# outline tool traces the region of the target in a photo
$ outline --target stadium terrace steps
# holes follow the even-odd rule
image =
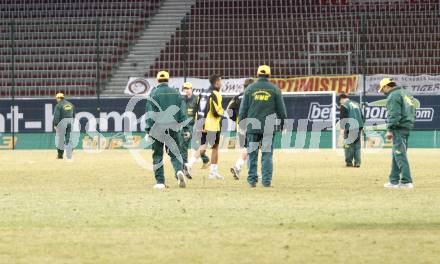
[[[123,94],[128,78],[133,77],[145,76],[149,69],[155,62],[161,51],[173,37],[182,20],[191,9],[192,5],[195,4],[195,0],[184,1],[172,0],[164,0],[157,13],[151,19],[147,26],[131,49],[130,52],[117,68],[103,91],[103,95],[119,95]]]
[[[5,0],[0,2],[0,11],[4,19],[0,21],[0,96],[10,96],[12,92],[12,76],[15,76],[15,96],[46,96],[56,91],[61,91],[69,95],[89,95],[96,93],[97,81],[97,54],[99,49],[100,86],[107,82],[113,69],[129,50],[132,45],[161,4],[161,0],[140,1],[136,0],[120,0],[102,1],[98,0],[78,1],[53,0],[49,1],[33,0]],[[11,30],[10,21],[14,22],[14,38],[15,56],[12,60]],[[97,24],[99,16],[100,41],[98,50],[96,36]],[[14,75],[12,71],[12,62],[14,62]]]

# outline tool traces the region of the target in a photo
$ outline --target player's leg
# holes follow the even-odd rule
[[[266,135],[267,136],[263,137],[262,144],[262,184],[265,187],[270,187],[271,185],[272,178],[273,172],[273,151],[274,135],[270,136]]]
[[[155,178],[157,183],[154,187],[160,189],[165,187],[165,179],[164,175],[163,158],[164,144],[158,140],[154,140],[152,145],[152,149],[153,167]]]
[[[347,167],[352,167],[353,165],[353,161],[355,153],[355,148],[354,143],[356,142],[351,141],[351,138],[349,138],[349,135],[352,135],[353,130],[344,130],[344,146],[345,162]]]
[[[196,151],[195,150],[192,157],[188,159],[188,162],[184,164],[187,172],[191,177],[192,173],[192,167],[197,160],[206,152],[206,144],[207,134],[206,132],[202,132],[201,138],[200,141],[200,145]]]
[[[56,132],[56,141],[57,155],[57,159],[63,159],[64,152],[65,146],[66,128],[64,122],[60,122],[60,124]]]
[[[219,174],[218,168],[219,152],[220,132],[208,132],[208,142],[213,141],[211,159],[210,171],[209,175],[209,179],[224,179],[224,177],[223,176]],[[216,138],[211,138],[214,136]]]
[[[73,142],[71,142],[71,124],[68,124],[66,129],[65,140],[64,144],[65,142],[66,155],[68,160],[71,160],[73,155]]]
[[[205,137],[203,132],[197,132],[194,128],[193,130],[191,144],[191,148],[195,150],[194,151],[193,156],[195,152],[195,151],[199,150],[200,146],[205,144],[201,144],[202,140],[203,142],[203,137]],[[206,147],[205,147],[198,153],[200,154],[199,157],[202,161],[203,162],[202,169],[206,169],[208,168],[210,164],[210,160],[208,156],[206,154]],[[194,139],[198,139],[199,135],[200,133],[200,137],[199,141]]]
[[[169,133],[171,137],[176,143],[177,144],[170,144],[167,148],[167,154],[170,156],[171,162],[175,172],[175,176],[178,182],[179,187],[181,188],[185,188],[186,186],[186,180],[184,176],[183,169],[183,159],[180,150],[181,143],[179,141],[181,140],[181,136],[179,132],[171,131]],[[180,155],[181,157],[177,156]]]
[[[399,186],[400,176],[400,172],[401,172],[396,159],[396,149],[397,151],[399,147],[400,148],[398,139],[396,137],[396,132],[395,134],[393,130],[393,141],[392,154],[392,158],[391,171],[389,177],[389,182],[384,185],[384,187],[389,188],[396,188]]]
[[[188,162],[188,151],[191,138],[189,135],[189,137],[184,134],[187,132],[183,131],[182,133],[179,133],[179,136],[181,144],[180,143],[181,147],[180,148],[183,162],[186,163]]]
[[[188,131],[184,131],[181,133],[179,133],[179,139],[181,143],[180,146],[180,151],[182,156],[183,164],[183,171],[185,175],[188,179],[192,179],[192,176],[190,172],[187,168],[185,164],[188,163],[188,155],[190,143],[192,138],[191,134],[188,134],[186,133],[193,130],[191,129]]]
[[[208,168],[210,164],[210,160],[208,156],[206,155],[206,151],[202,152],[201,151],[200,158],[201,158],[203,163],[202,168],[203,169],[204,169]]]
[[[351,143],[353,144],[349,144],[349,156],[348,158],[353,166],[354,166],[354,164],[355,150],[356,148],[355,143]]]
[[[351,154],[351,149],[350,144],[344,144],[344,150],[345,158],[345,162],[347,167],[351,167],[353,166],[352,161],[353,158]]]
[[[255,187],[258,180],[258,172],[257,174],[258,166],[258,157],[260,138],[258,134],[247,134],[247,141],[248,149],[247,147],[248,155],[248,176],[247,180],[250,187]]]
[[[356,167],[360,167],[361,163],[361,135],[360,133],[357,139],[354,143],[354,166]]]
[[[205,132],[203,132],[201,136],[200,145],[194,152],[192,157],[188,160],[187,165],[190,167],[192,167],[195,162],[200,158],[200,156],[204,154],[206,150],[206,143],[207,133]]]
[[[230,170],[235,180],[239,180],[241,170],[242,166],[246,163],[247,159],[247,152],[245,146],[246,148],[246,139],[245,135],[241,134],[242,133],[237,133],[238,141],[238,143],[241,149],[242,149],[241,152],[240,156],[237,160],[235,164]]]
[[[395,155],[397,166],[399,167],[401,174],[402,178],[401,179],[401,184],[405,187],[410,185],[408,184],[412,184],[412,179],[409,164],[407,157],[407,149],[408,133],[404,131],[400,131],[397,133],[395,133],[394,137],[396,137],[399,142],[399,146],[398,150],[396,147]]]

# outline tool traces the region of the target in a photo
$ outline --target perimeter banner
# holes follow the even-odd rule
[[[410,94],[417,95],[440,95],[440,76],[422,75],[415,76],[401,75],[385,75],[381,74],[377,75],[365,76],[365,89],[367,95],[378,95],[379,82],[384,78],[393,78],[398,86],[402,86],[410,92]],[[362,92],[362,89],[359,89],[359,92]]]
[[[130,95],[148,95],[155,86],[159,85],[156,79],[152,78],[130,77],[127,83],[124,93]],[[243,87],[244,81],[248,78],[240,78],[236,79],[222,79],[221,93],[226,95],[231,94],[237,94],[243,91]],[[209,79],[191,78],[186,78],[186,82],[192,83],[193,89],[194,94],[199,94],[202,90],[210,87]],[[180,90],[181,92],[185,79],[180,77],[178,78],[170,78],[169,83],[170,86]]]
[[[96,131],[98,124],[100,132],[140,132],[145,131],[145,116],[146,97],[139,100],[130,108],[130,98],[102,98],[98,107],[96,98],[79,99],[75,98],[67,98],[76,108],[76,116],[74,130],[87,131]],[[53,115],[55,100],[51,99],[18,99],[13,103],[9,100],[0,100],[0,133],[10,133],[13,125],[16,133],[53,133]],[[285,94],[284,99],[289,119],[293,119],[296,125],[299,120],[309,120],[308,130],[311,130],[311,126],[315,123],[329,122],[331,118],[331,106],[332,98],[328,95],[299,95]],[[417,117],[415,129],[440,130],[440,96],[425,96],[415,96],[419,102],[419,106],[416,111]],[[382,96],[368,96],[363,98],[365,115],[366,119],[383,122],[386,117],[386,98]],[[224,96],[223,106],[225,109],[232,96]],[[355,101],[359,101],[359,97],[355,97]]]
[[[355,93],[358,89],[358,84],[361,79],[361,75],[348,75],[346,76],[309,76],[305,77],[285,78],[272,78],[271,81],[275,84],[284,92],[306,92],[329,91],[334,91],[340,93]]]
[[[286,78],[271,78],[270,81],[275,84],[284,92],[304,92],[327,91],[335,91],[339,93],[355,93],[358,89],[361,78],[360,75],[348,75],[346,76],[315,76]],[[144,79],[146,78],[130,77],[125,90],[125,94],[132,95],[146,95],[150,92],[152,88],[158,85],[157,80],[152,78]],[[222,94],[236,94],[242,92],[244,81],[249,78],[239,78],[235,79],[223,79],[221,90]],[[187,78],[186,81],[192,83],[195,94],[199,94],[201,90],[208,88],[210,85],[208,79],[192,78]],[[169,82],[170,86],[175,87],[180,90],[185,81],[184,78],[171,78]],[[257,78],[249,77],[255,80]]]

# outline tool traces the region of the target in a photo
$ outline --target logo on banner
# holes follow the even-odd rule
[[[375,120],[380,119],[387,119],[387,112],[386,105],[387,99],[380,100],[368,103],[368,104],[364,109],[365,119],[371,119]],[[416,108],[415,114],[416,112],[416,121],[425,122],[429,122],[433,120],[434,114],[434,108],[426,108],[420,107],[420,101],[415,98],[413,102]]]
[[[132,78],[132,80],[130,80],[127,86],[128,91],[132,94],[135,95],[140,95],[147,94],[150,88],[148,81],[142,78]]]
[[[320,103],[316,102],[312,102],[310,105],[308,117],[309,122],[310,121],[319,121],[330,120],[331,118],[331,104],[329,105],[321,105]]]
[[[365,120],[386,120],[387,116],[386,99],[368,102],[364,109],[364,116]],[[308,120],[311,121],[322,121],[331,119],[331,105],[322,105],[317,102],[311,102],[309,107]],[[414,104],[416,107],[416,122],[432,122],[434,115],[434,109],[427,107],[420,107],[420,102],[414,98]]]

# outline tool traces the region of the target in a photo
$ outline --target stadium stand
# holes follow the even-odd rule
[[[170,69],[172,76],[206,77],[213,72],[217,72],[229,78],[234,77],[253,76],[258,65],[265,63],[273,66],[275,76],[281,77],[310,75],[363,74],[440,74],[440,17],[439,0],[363,1],[307,1],[275,0],[270,2],[262,0],[239,0],[235,1],[221,0],[199,0],[193,7],[189,16],[185,19],[173,38],[163,50],[147,74],[152,77],[158,69]]]
[[[153,78],[158,70],[168,69],[173,77],[196,77],[205,78],[214,71],[228,78],[253,76],[257,66],[263,63],[272,65],[274,77],[302,76],[306,75],[381,74],[440,75],[440,5],[438,0],[271,0],[190,0],[186,1],[170,0],[99,0],[81,1],[51,0],[3,0],[0,5],[2,17],[0,24],[0,96],[10,96],[13,75],[18,96],[44,96],[60,91],[76,95],[94,95],[98,84],[111,95],[122,95],[127,77],[144,75]],[[96,32],[99,23],[99,50]],[[12,65],[12,52],[16,56]]]
[[[137,0],[109,0],[101,1],[95,0],[83,1],[49,0],[3,0],[0,5],[2,17],[0,24],[0,96],[9,96],[11,92],[12,77],[14,73],[15,79],[16,94],[21,96],[52,95],[58,90],[73,95],[90,95],[96,93],[98,68],[100,77],[100,83],[105,84],[111,73],[127,52],[140,32],[161,4],[160,0],[141,1]],[[99,58],[100,64],[96,64]],[[14,55],[14,66],[12,64]]]

